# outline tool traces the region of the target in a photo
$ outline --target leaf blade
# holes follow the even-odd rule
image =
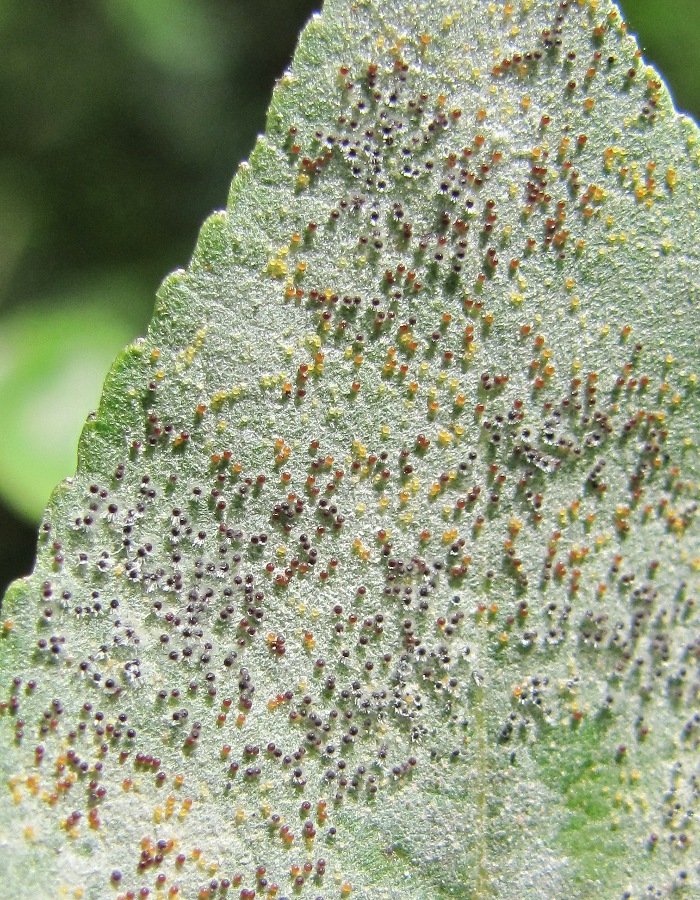
[[[127,350],[112,371],[98,416],[83,432],[77,480],[54,492],[36,573],[6,599],[5,671],[25,673],[13,696],[30,719],[1,764],[19,799],[2,829],[20,865],[35,865],[36,890],[83,889],[87,896],[175,884],[192,894],[214,862],[236,889],[261,890],[268,872],[281,891],[367,897],[612,895],[651,884],[692,897],[693,710],[697,705],[695,649],[697,417],[694,329],[697,324],[696,128],[675,115],[662,86],[637,87],[643,68],[613,9],[533,3],[508,13],[478,4],[334,4],[306,29],[292,69],[276,89],[265,135],[234,182],[228,210],[207,220],[189,269],[165,281],[148,338]],[[683,800],[666,822],[664,793],[672,786]],[[38,833],[19,835],[17,813]]]

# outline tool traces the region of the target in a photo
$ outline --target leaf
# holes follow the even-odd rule
[[[55,490],[42,529],[35,573],[9,590],[4,607],[2,752],[3,897],[112,896],[396,898],[694,897],[700,889],[695,812],[698,806],[698,448],[697,127],[676,114],[660,78],[644,64],[616,9],[607,2],[329,2],[303,33],[293,65],[275,90],[265,134],[233,183],[228,209],[205,223],[190,267],[164,282],[148,337],[124,351],[107,379],[100,408],[82,432],[78,475]]]

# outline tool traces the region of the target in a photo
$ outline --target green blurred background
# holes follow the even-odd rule
[[[51,487],[74,470],[76,441],[86,414],[96,406],[102,379],[115,353],[147,327],[157,285],[170,270],[187,263],[203,218],[225,204],[230,179],[261,130],[273,83],[289,62],[300,28],[321,0],[0,0],[0,427],[0,598],[8,581],[31,570],[36,528]],[[700,0],[622,0],[621,7],[647,54],[666,77],[679,108],[700,118]]]

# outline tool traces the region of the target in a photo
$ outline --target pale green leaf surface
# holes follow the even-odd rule
[[[514,2],[329,2],[302,35],[293,66],[275,90],[266,132],[233,183],[228,209],[205,223],[191,266],[164,282],[149,336],[122,354],[107,380],[100,410],[81,436],[79,474],[55,490],[42,530],[36,572],[10,590],[4,606],[2,752],[2,896],[59,897],[179,897],[538,898],[696,897],[700,891],[697,842],[699,705],[698,566],[698,131],[675,112],[659,77],[644,64],[610,3]]]

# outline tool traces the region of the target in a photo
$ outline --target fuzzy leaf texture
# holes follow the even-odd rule
[[[329,0],[302,36],[291,68],[275,89],[265,134],[234,180],[227,209],[205,223],[190,266],[164,281],[148,336],[118,357],[80,441],[78,475],[55,490],[41,528],[35,573],[9,590],[3,610],[0,736],[2,780],[0,897],[356,898],[370,900],[699,897],[698,815],[700,793],[698,435],[698,129],[680,115],[608,0],[373,0]]]

